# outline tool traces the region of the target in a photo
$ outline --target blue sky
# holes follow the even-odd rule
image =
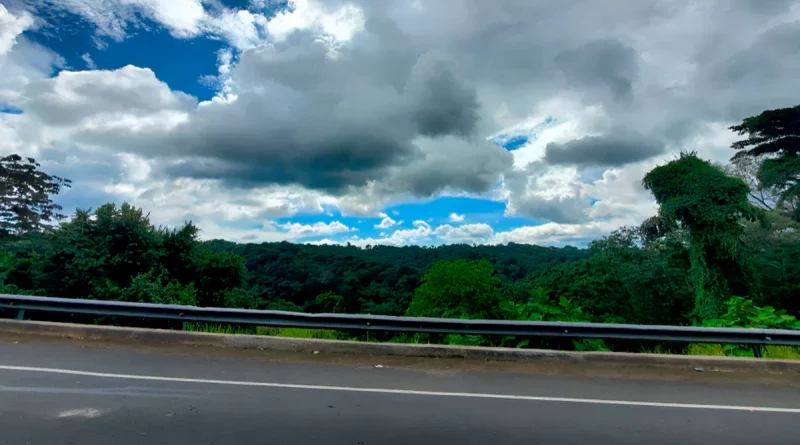
[[[781,103],[798,82],[780,73],[795,72],[790,59],[755,48],[788,48],[771,40],[784,34],[767,34],[751,42],[727,39],[706,69],[682,69],[701,42],[717,42],[731,30],[722,14],[678,8],[662,12],[663,30],[624,6],[548,6],[525,0],[499,0],[507,6],[467,0],[449,8],[444,2],[366,1],[322,2],[318,0],[83,0],[75,3],[44,0],[4,0],[0,8],[0,151],[35,156],[49,171],[73,179],[75,186],[58,197],[67,210],[128,201],[149,211],[155,224],[176,225],[190,219],[201,227],[204,237],[252,241],[328,242],[364,244],[521,243],[582,245],[620,226],[637,224],[655,212],[652,198],[641,186],[642,175],[678,149],[695,148],[712,160],[724,162],[730,157],[729,119],[705,105],[723,102],[728,109],[759,111]],[[742,80],[733,88],[753,95],[731,95],[712,80],[730,66],[748,66],[747,57],[761,53],[758,65],[776,68]],[[651,157],[613,153],[619,133],[649,148]],[[661,32],[704,23],[692,33],[666,38]],[[504,10],[516,10],[518,26],[502,28]],[[672,131],[689,117],[699,124],[686,135]],[[753,11],[735,16],[744,23],[766,23]],[[613,14],[619,24],[613,30],[603,26],[603,14]],[[549,27],[536,21],[547,13]],[[666,113],[667,104],[680,110]],[[599,37],[589,29],[604,29]]]

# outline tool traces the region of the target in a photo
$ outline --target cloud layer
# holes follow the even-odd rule
[[[680,149],[694,149],[718,162],[730,157],[728,125],[764,109],[795,105],[786,93],[800,89],[799,5],[789,1],[714,0],[706,2],[613,0],[609,1],[455,0],[444,2],[296,0],[285,10],[271,2],[253,1],[247,8],[226,6],[225,1],[173,0],[15,0],[0,8],[0,103],[23,114],[0,113],[0,150],[35,155],[80,184],[67,198],[78,204],[104,198],[128,200],[151,209],[158,220],[171,224],[190,218],[207,223],[210,233],[292,239],[332,236],[361,243],[468,242],[524,241],[546,243],[591,239],[620,224],[636,224],[654,212],[652,199],[639,186],[642,174]],[[58,22],[67,12],[92,27],[92,46],[113,52],[115,43],[160,28],[176,40],[216,39],[226,43],[217,55],[219,77],[204,81],[218,89],[208,102],[171,87],[145,65],[102,69],[86,51],[77,52],[91,70],[71,71],[58,55],[27,37],[32,31],[59,35]],[[406,224],[383,213],[389,203],[434,199],[441,196],[475,196],[506,203],[505,215],[528,219],[526,225],[501,231],[460,211],[441,214],[444,225]],[[372,217],[366,227],[387,233],[364,233],[344,223],[269,222],[303,213],[324,214],[332,209],[341,214]],[[510,152],[487,139],[519,141]],[[252,227],[233,233],[232,222]]]

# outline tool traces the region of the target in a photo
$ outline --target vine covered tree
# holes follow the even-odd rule
[[[742,240],[744,228],[740,223],[741,219],[754,221],[763,219],[763,213],[748,201],[749,188],[742,180],[729,176],[709,163],[697,157],[695,153],[682,153],[679,158],[652,170],[643,179],[643,186],[652,192],[660,207],[658,217],[667,226],[678,226],[689,233],[690,273],[695,289],[695,303],[694,316],[702,320],[718,317],[724,309],[723,303],[733,295],[747,295],[756,290],[751,289],[747,261],[747,249]]]
[[[790,215],[796,220],[800,221],[800,151],[800,106],[788,108],[768,110],[758,115],[746,118],[739,124],[729,128],[741,136],[746,134],[747,138],[733,143],[732,147],[739,151],[732,159],[735,163],[745,157],[761,161],[757,174],[760,188],[777,190],[778,196],[775,208],[786,214]]]
[[[16,154],[0,158],[0,235],[15,234],[22,234],[44,230],[48,227],[47,223],[56,220],[64,219],[64,215],[60,214],[61,206],[52,201],[51,196],[59,193],[62,187],[70,187],[71,181],[60,177],[48,174],[39,170],[40,164],[30,157],[24,158]]]

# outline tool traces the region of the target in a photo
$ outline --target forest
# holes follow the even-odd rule
[[[328,312],[545,321],[589,321],[593,322],[800,329],[800,152],[800,111],[799,107],[765,111],[729,128],[743,138],[732,145],[735,153],[728,165],[713,164],[687,151],[648,172],[641,182],[658,204],[658,213],[637,226],[620,228],[584,248],[558,248],[519,244],[474,246],[454,245],[431,247],[348,246],[281,243],[239,244],[222,240],[200,241],[198,228],[190,222],[179,228],[155,227],[144,209],[110,203],[66,217],[54,200],[70,180],[46,174],[34,159],[11,155],[0,159],[0,289],[4,293],[155,303],[315,312]],[[385,335],[377,340],[604,350],[640,350],[642,345],[588,341],[571,342],[470,336]],[[332,332],[330,338],[360,338],[354,333]],[[747,355],[747,348],[727,347],[725,353]],[[648,345],[681,352],[686,345]],[[32,315],[52,320],[54,315]]]

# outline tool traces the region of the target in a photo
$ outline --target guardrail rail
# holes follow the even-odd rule
[[[641,325],[593,323],[511,321],[406,317],[358,314],[314,314],[293,312],[170,305],[0,294],[0,307],[15,310],[17,319],[23,319],[25,311],[35,311],[182,321],[185,329],[187,322],[229,323],[277,327],[291,327],[321,329],[330,329],[478,335],[509,335],[525,337],[541,337],[583,339],[659,341],[671,341],[691,343],[714,343],[748,345],[752,346],[756,357],[761,357],[761,346],[766,345],[800,346],[800,331],[792,330],[694,327],[685,326]]]

